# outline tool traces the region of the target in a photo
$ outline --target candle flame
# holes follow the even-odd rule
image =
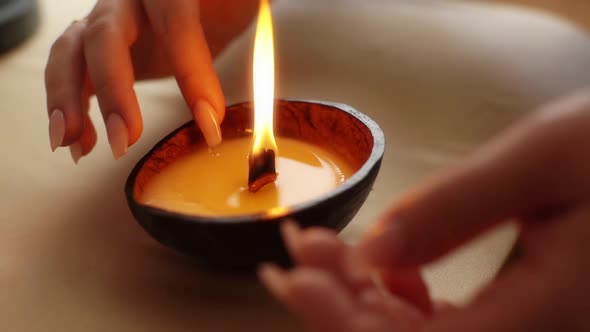
[[[274,55],[273,26],[269,0],[261,0],[260,5],[255,39],[253,69],[254,105],[255,118],[254,121],[254,141],[252,149],[253,154],[259,153],[265,149],[271,149],[277,151],[276,143],[274,135],[274,121],[273,117],[274,109]]]

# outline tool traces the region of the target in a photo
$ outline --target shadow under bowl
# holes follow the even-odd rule
[[[154,238],[165,245],[195,258],[198,264],[213,270],[251,270],[263,262],[272,262],[282,265],[289,265],[290,261],[279,231],[281,222],[288,219],[296,221],[303,227],[318,226],[340,231],[351,221],[365,201],[377,177],[384,152],[385,139],[382,131],[375,122],[363,114],[346,105],[327,102],[287,100],[280,100],[276,102],[275,120],[275,132],[277,136],[290,138],[320,146],[339,155],[353,167],[354,174],[341,185],[323,196],[310,198],[307,202],[289,207],[288,213],[276,217],[263,213],[250,215],[213,217],[209,216],[190,215],[158,208],[144,204],[141,199],[144,188],[150,179],[175,160],[199,148],[206,148],[204,139],[193,121],[185,124],[160,141],[135,167],[128,178],[125,188],[126,197],[131,210],[138,223]],[[228,106],[222,128],[224,139],[251,136],[253,123],[253,111],[251,102]]]

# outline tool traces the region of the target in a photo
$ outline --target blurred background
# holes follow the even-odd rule
[[[583,0],[483,0],[488,2],[497,3],[512,4],[526,6],[533,8],[545,10],[562,16],[586,29],[590,29],[590,2]]]
[[[38,23],[38,2],[41,0],[0,0],[0,37],[0,52],[4,51],[15,46],[33,32]],[[481,0],[489,3],[518,5],[547,11],[561,16],[586,29],[590,29],[590,2],[583,0]]]
[[[137,92],[144,119],[144,134],[123,159],[113,162],[96,102],[91,103],[91,116],[98,129],[99,142],[92,154],[74,165],[66,148],[50,152],[43,72],[51,44],[72,21],[86,16],[96,0],[0,0],[0,45],[18,46],[0,55],[0,150],[4,159],[0,171],[0,331],[8,331],[286,331],[302,331],[296,322],[268,296],[253,278],[221,277],[207,274],[192,265],[190,260],[163,247],[154,241],[133,221],[121,189],[133,165],[163,136],[191,118],[173,79],[137,84]],[[347,103],[374,118],[382,127],[387,137],[387,150],[380,176],[366,204],[341,236],[353,244],[388,204],[434,171],[458,160],[543,103],[590,84],[590,2],[585,0],[320,0],[277,0],[273,12],[276,21],[278,97],[318,99]],[[510,225],[499,228],[423,271],[433,295],[459,304],[469,300],[479,289],[497,275],[514,243],[517,231]],[[250,29],[217,59],[216,67],[229,103],[250,99],[250,78],[252,34]],[[32,31],[31,37],[19,43]]]

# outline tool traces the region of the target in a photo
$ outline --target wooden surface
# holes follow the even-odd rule
[[[300,331],[298,324],[251,278],[211,275],[195,267],[190,260],[160,246],[136,225],[124,200],[123,184],[132,167],[162,136],[190,118],[175,84],[171,80],[141,84],[137,87],[145,123],[144,136],[122,161],[112,161],[95,101],[92,106],[100,141],[95,152],[74,167],[67,150],[49,151],[43,73],[50,44],[70,22],[83,16],[92,7],[93,0],[43,1],[43,24],[36,36],[17,50],[0,56],[0,72],[2,173],[0,183],[0,329],[6,331]],[[465,4],[450,2],[382,1],[372,2],[345,1],[337,8],[318,5],[318,1],[277,1],[278,89],[280,97],[319,99],[348,103],[375,119],[383,127],[388,144],[381,174],[365,206],[341,236],[354,243],[385,206],[432,171],[449,164],[469,152],[540,103],[590,83],[590,41],[583,32],[568,23],[547,15],[472,2]],[[499,229],[424,271],[433,294],[460,303],[470,298],[478,288],[494,277],[513,242],[515,233],[511,227]],[[252,43],[251,32],[239,40],[217,61],[218,70],[230,103],[250,98],[249,68]]]

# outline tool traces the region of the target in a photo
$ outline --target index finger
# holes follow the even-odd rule
[[[151,24],[160,42],[163,46],[172,70],[185,99],[205,137],[207,143],[211,146],[219,144],[221,140],[221,133],[218,125],[223,119],[225,112],[225,102],[222,90],[216,73],[214,69],[210,52],[199,18],[199,12],[198,1],[190,0],[177,0],[173,1],[157,0],[143,0],[144,6]]]

